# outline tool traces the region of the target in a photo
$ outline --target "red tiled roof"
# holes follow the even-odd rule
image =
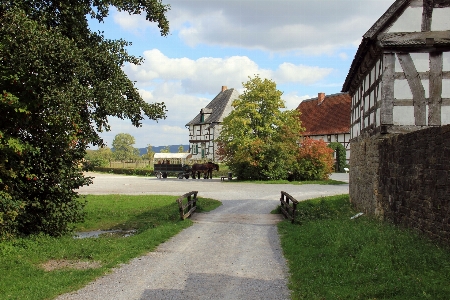
[[[350,133],[351,103],[351,97],[346,93],[338,93],[340,94],[326,95],[322,103],[318,104],[318,97],[302,101],[297,108],[301,113],[300,120],[301,118],[302,126],[306,129],[303,135],[324,135],[329,134]]]

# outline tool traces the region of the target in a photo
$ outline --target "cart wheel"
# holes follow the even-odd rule
[[[163,178],[167,178],[167,173],[165,171],[162,175]]]
[[[178,179],[183,179],[183,173],[179,173],[178,175]]]
[[[190,175],[189,177],[189,174],[187,174],[183,177],[185,177],[185,179],[189,179]]]
[[[162,173],[158,172],[157,171],[156,176],[159,180],[161,178],[161,174]]]

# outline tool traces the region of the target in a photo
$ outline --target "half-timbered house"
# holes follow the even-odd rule
[[[365,34],[353,61],[349,73],[343,86],[343,92],[347,92],[352,96],[351,125],[351,137],[355,138],[364,133],[371,135],[379,133],[403,133],[424,128],[428,126],[438,126],[450,123],[450,0],[397,0],[377,22]]]
[[[398,138],[406,136],[413,137],[422,129],[450,124],[450,0],[396,0],[365,34],[355,56],[341,92],[348,92],[352,98],[351,117],[350,200],[362,211],[384,216],[386,211],[393,211],[399,208],[395,205],[404,205],[387,190],[392,189],[402,190],[400,181],[406,182],[410,191],[414,185],[421,183],[421,174],[430,172],[420,169],[427,155],[423,154],[423,158],[418,158],[414,148],[404,150],[398,161],[392,160],[399,152],[387,154],[386,145]],[[405,175],[416,174],[419,179],[406,180]],[[407,168],[392,170],[398,164],[406,164]],[[412,157],[418,160],[413,168]],[[421,145],[429,140],[423,139]],[[403,198],[403,204],[408,199]]]
[[[350,120],[351,98],[347,93],[341,93],[329,95],[325,95],[325,93],[318,93],[318,97],[313,98],[302,101],[297,108],[301,113],[300,118],[302,126],[305,130],[302,135],[317,140],[321,139],[327,143],[338,142],[342,144],[346,150],[347,163],[349,162],[350,156]]]
[[[228,116],[232,109],[231,103],[239,97],[239,93],[233,88],[229,89],[225,86],[222,86],[222,90],[206,107],[201,109],[199,113],[196,117],[186,124],[189,129],[189,150],[193,159],[207,159],[213,161],[217,161],[217,157],[216,153],[217,149],[217,144],[214,139],[220,135],[221,124],[226,116]]]

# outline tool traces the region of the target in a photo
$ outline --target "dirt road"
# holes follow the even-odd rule
[[[165,179],[95,174],[94,184],[80,190],[80,193],[93,194],[154,194],[181,195],[190,191],[199,191],[199,196],[221,200],[224,205],[209,213],[193,215],[195,224],[158,247],[156,251],[136,259],[74,293],[63,295],[57,299],[289,299],[290,294],[287,287],[288,277],[286,263],[283,257],[276,226],[279,216],[269,214],[278,204],[281,190],[286,191],[298,200],[308,199],[321,196],[348,193],[348,185],[329,186],[315,185],[277,185],[222,182],[218,179],[207,180]],[[345,174],[335,174],[337,180],[349,180]]]

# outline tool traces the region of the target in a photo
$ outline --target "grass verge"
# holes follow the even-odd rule
[[[290,273],[289,287],[292,292],[292,299],[448,299],[450,292],[450,248],[438,246],[413,232],[364,216],[351,220],[350,218],[357,213],[350,208],[348,194],[299,202],[299,221],[295,224],[285,221],[278,224],[284,255],[288,262]]]
[[[97,238],[75,239],[70,236],[55,238],[41,235],[7,241],[0,243],[0,299],[51,299],[60,294],[78,289],[98,277],[106,273],[119,264],[127,262],[136,257],[153,250],[158,245],[192,224],[190,220],[181,221],[179,217],[178,206],[175,201],[179,197],[173,196],[147,195],[143,196],[115,195],[106,195],[98,196],[88,195],[87,215],[85,223],[76,225],[75,231],[85,231],[111,229],[136,230],[136,234],[128,237],[112,236],[104,236]],[[52,260],[63,266],[62,262],[67,261],[74,263],[82,262],[84,267],[80,269],[68,267],[47,271],[41,265]],[[198,212],[209,211],[221,205],[219,201],[199,197],[198,204]]]

